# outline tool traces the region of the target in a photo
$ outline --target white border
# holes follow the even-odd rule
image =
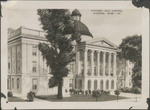
[[[143,28],[142,47],[143,45],[142,52],[142,70],[143,74],[142,79],[142,88],[143,86],[142,93],[143,91],[142,97],[142,101],[140,102],[89,102],[38,102],[11,102],[7,103],[5,102],[7,101],[2,99],[2,108],[5,109],[13,109],[16,107],[19,109],[70,109],[122,109],[120,108],[129,109],[132,105],[133,109],[147,109],[148,105],[146,104],[146,100],[149,96],[149,45],[149,25],[148,27],[149,21],[149,17],[148,13],[149,13],[148,9],[143,9],[143,16],[142,21],[143,25],[142,30]],[[1,43],[1,78],[2,84],[1,86],[2,92],[7,94],[6,89],[7,91],[7,40],[7,9],[24,9],[45,8],[61,8],[76,9],[74,8],[81,9],[133,9],[137,8],[132,5],[131,1],[80,1],[42,1],[44,2],[39,1],[35,2],[31,1],[10,1],[8,2],[3,2],[2,5],[2,14],[3,14],[1,30],[2,33],[1,38],[2,42]]]

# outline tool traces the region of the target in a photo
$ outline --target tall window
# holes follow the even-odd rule
[[[37,83],[38,83],[37,79],[33,79],[32,82],[32,88],[33,90],[37,90]]]
[[[80,78],[79,81],[78,89],[82,89],[82,80]]]
[[[19,78],[17,78],[17,89],[19,89],[19,86],[20,82]]]
[[[10,61],[8,64],[8,69],[10,69]]]
[[[132,84],[131,78],[129,81],[129,86],[133,85]]]
[[[37,46],[32,46],[32,55],[35,56],[37,55]]]
[[[37,72],[37,63],[38,62],[34,61],[32,63],[32,72],[35,73]]]
[[[91,90],[91,80],[88,80],[88,90]]]
[[[73,85],[73,79],[70,79],[69,82],[69,87],[71,87],[72,89]]]
[[[83,61],[84,59],[84,55],[83,51],[80,51],[80,60]]]
[[[114,80],[112,80],[111,83],[111,89],[114,89]]]
[[[7,89],[10,89],[9,84],[9,82],[10,84],[9,79],[7,79]]]
[[[129,68],[129,75],[131,75],[131,68]]]
[[[101,80],[100,83],[100,89],[103,90],[103,80]]]
[[[97,88],[97,80],[94,80],[94,90],[98,89]]]
[[[14,78],[12,78],[12,88],[14,88]]]
[[[109,88],[109,80],[107,80],[106,83],[106,90],[110,89]]]

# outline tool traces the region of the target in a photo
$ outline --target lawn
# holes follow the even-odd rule
[[[27,102],[27,100],[17,97],[13,96],[12,97],[8,97],[8,102]]]
[[[61,100],[56,98],[56,95],[40,95],[35,97],[43,100],[58,102],[94,102],[97,100],[90,95],[75,94],[71,94],[71,97],[65,97]],[[102,95],[99,99],[98,97],[98,101],[101,102],[102,101],[106,101],[117,100],[117,97],[113,95]],[[126,99],[128,98],[119,96],[119,100],[122,99]]]

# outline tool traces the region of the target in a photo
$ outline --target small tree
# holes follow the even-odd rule
[[[118,97],[120,93],[120,91],[118,90],[113,91],[115,92],[115,95],[117,95],[117,100],[118,102]]]
[[[98,101],[98,98],[102,95],[100,91],[96,90],[95,89],[92,93],[92,97],[96,98],[96,101]]]

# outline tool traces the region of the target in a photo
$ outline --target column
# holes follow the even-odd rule
[[[114,62],[113,67],[113,76],[116,76],[116,54],[115,52],[113,58],[114,56],[114,58],[113,62],[114,60],[113,64]]]
[[[106,53],[107,52],[103,52],[103,76],[107,76],[105,74],[105,64],[106,66],[105,62],[106,56],[105,57]]]
[[[97,74],[100,75],[100,51],[98,51],[97,54]]]
[[[113,62],[114,60],[113,64],[114,62],[113,67],[113,76],[115,77],[114,80],[114,89],[117,89],[117,83],[116,70],[116,53],[113,54],[114,59]]]
[[[112,76],[110,75],[111,73],[111,53],[108,53],[109,56],[108,61],[108,76]]]
[[[76,53],[76,65],[77,63],[76,68],[77,66],[76,71],[77,69],[76,74],[78,74],[79,76],[80,70],[80,54],[78,50]]]
[[[94,53],[92,49],[91,52],[91,75],[95,74],[94,73],[94,62],[93,64],[94,61],[93,60],[94,56],[93,58],[93,53]]]
[[[84,75],[87,76],[87,50],[84,50]]]

